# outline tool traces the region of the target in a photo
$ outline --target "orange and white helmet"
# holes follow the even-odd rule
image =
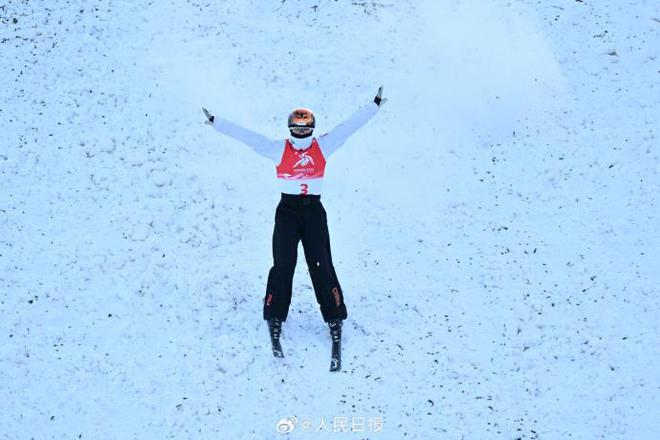
[[[313,113],[311,110],[304,108],[295,108],[290,114],[288,118],[288,126],[292,134],[300,136],[306,136],[310,135],[315,127],[315,118]]]

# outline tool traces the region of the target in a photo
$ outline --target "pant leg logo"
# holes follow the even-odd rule
[[[332,290],[333,295],[335,300],[336,305],[338,308],[341,304],[341,299],[340,295],[339,290],[337,287],[333,287]]]

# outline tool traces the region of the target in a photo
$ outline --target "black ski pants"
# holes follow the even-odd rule
[[[315,293],[324,321],[335,319],[345,319],[347,314],[342,291],[332,261],[326,213],[318,195],[295,195],[283,194],[276,211],[272,246],[274,263],[269,273],[263,311],[264,320],[275,317],[285,321],[287,317],[292,295],[292,283],[297,260],[298,243],[302,241],[305,256]]]

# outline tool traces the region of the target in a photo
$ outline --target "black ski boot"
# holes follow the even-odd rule
[[[278,318],[271,318],[267,320],[270,336],[272,347],[273,355],[280,358],[284,356],[280,341],[280,337],[282,325],[282,321]]]
[[[332,347],[331,362],[330,371],[341,371],[341,336],[342,320],[340,319],[329,320],[328,323],[332,340]]]

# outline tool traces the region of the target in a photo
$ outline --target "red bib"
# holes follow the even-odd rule
[[[276,166],[277,174],[278,178],[287,180],[318,179],[324,176],[326,161],[316,139],[312,140],[310,147],[304,150],[298,150],[294,148],[289,139],[287,139],[280,164]]]

